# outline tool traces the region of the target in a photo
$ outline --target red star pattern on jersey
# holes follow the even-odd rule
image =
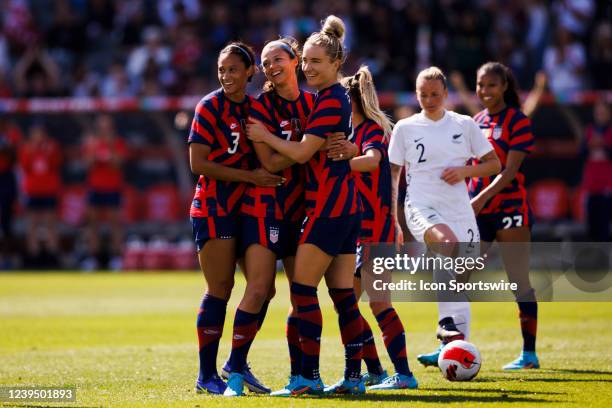
[[[507,107],[498,113],[490,115],[486,109],[475,115],[474,119],[488,138],[501,162],[502,169],[506,167],[508,153],[512,150],[528,153],[532,152],[534,147],[534,137],[532,133],[530,119],[517,109],[512,107]],[[485,214],[499,212],[510,212],[527,207],[527,195],[524,185],[525,177],[520,168],[512,182],[490,200],[489,200],[479,214]],[[472,197],[476,196],[494,180],[496,176],[478,178],[472,178],[469,183],[469,189]],[[479,160],[474,160],[472,164],[478,164]]]
[[[379,165],[373,172],[353,172],[357,188],[361,199],[363,211],[361,225],[360,242],[368,242],[383,243],[394,242],[395,232],[393,219],[391,215],[391,181],[390,166],[388,156],[388,142],[385,138],[383,129],[371,119],[366,119],[355,128],[355,135],[354,142],[359,149],[359,155],[364,155],[369,149],[377,149],[382,156]]]
[[[246,170],[255,168],[255,160],[253,151],[245,133],[245,127],[249,109],[253,99],[247,95],[242,103],[235,103],[226,98],[221,88],[203,98],[197,105],[189,136],[188,143],[200,143],[210,147],[211,151],[207,159],[225,166]],[[246,186],[245,183],[217,180],[201,174],[197,183],[194,196],[190,210],[190,217],[225,216],[238,213]]]
[[[248,186],[246,191],[241,209],[242,213],[255,217],[267,217],[279,220],[302,221],[304,214],[304,193],[305,175],[303,166],[296,164],[276,174],[282,175],[287,180],[282,186],[276,187]],[[283,139],[293,141],[300,141],[314,102],[314,94],[309,92],[301,91],[299,97],[294,101],[288,101],[272,91],[261,94],[251,105],[250,116],[264,124],[270,132]]]

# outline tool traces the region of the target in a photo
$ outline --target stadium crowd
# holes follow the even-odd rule
[[[348,58],[343,70],[354,73],[361,64],[368,64],[380,91],[413,91],[416,73],[432,64],[454,73],[450,83],[458,88],[462,77],[471,93],[474,87],[476,69],[487,60],[497,60],[511,67],[522,88],[547,89],[559,97],[576,90],[612,90],[612,9],[607,1],[575,0],[526,0],[507,2],[490,0],[372,1],[364,0],[308,1],[99,0],[5,0],[0,2],[0,98],[67,97],[126,97],[192,95],[202,96],[217,88],[216,59],[219,50],[231,39],[240,38],[260,51],[265,43],[281,34],[295,37],[301,44],[319,25],[320,20],[329,14],[340,15],[347,25]],[[12,234],[17,196],[26,197],[65,182],[75,163],[85,162],[82,174],[90,172],[92,159],[87,158],[87,147],[104,126],[114,127],[102,116],[82,128],[74,141],[78,149],[60,154],[52,140],[66,138],[33,117],[18,120],[3,114],[0,118],[0,219],[2,223],[0,269],[24,265],[23,260],[41,250],[26,223],[18,244],[7,244]],[[585,121],[581,154],[585,164],[584,191],[595,198],[586,205],[591,239],[609,241],[609,222],[612,185],[611,166],[612,124],[609,104],[598,103]],[[36,185],[27,181],[27,171],[37,169],[33,151],[34,140],[45,140],[55,175]],[[47,225],[46,248],[55,253],[62,247],[53,215],[29,214],[25,199],[21,199],[24,218],[43,216],[34,223]],[[91,256],[96,253],[98,232],[90,219],[83,241],[76,238],[75,248],[81,245],[81,266],[97,267]],[[120,264],[121,241],[126,241],[116,214],[106,215],[113,225],[109,264]],[[116,160],[125,173],[114,177],[130,179],[130,159],[143,159],[134,153],[133,140],[125,140],[129,151]],[[257,74],[248,89],[256,95],[265,78]],[[397,106],[393,117],[397,121],[411,112],[411,107]],[[124,124],[115,118],[118,141],[128,137]],[[20,169],[20,185],[7,179]],[[174,205],[178,209],[186,216],[186,205]],[[117,199],[116,197],[95,197],[99,200]],[[89,173],[89,193],[93,176]],[[22,260],[13,261],[16,253]]]
[[[271,0],[246,1],[184,0],[64,0],[50,1],[7,0],[0,3],[0,97],[73,96],[200,95],[216,88],[215,55],[228,40],[239,38],[261,50],[265,42],[280,35],[291,35],[301,42],[316,28],[323,17],[329,14],[340,15],[347,23],[347,43],[349,54],[345,70],[351,72],[363,62],[370,66],[381,91],[412,89],[415,73],[428,65],[436,65],[447,71],[458,70],[473,86],[475,69],[484,61],[495,60],[510,66],[524,89],[530,87],[536,71],[545,70],[552,92],[563,92],[578,89],[612,89],[612,28],[609,2],[589,0],[525,0],[508,2],[491,0],[372,1],[368,0],[307,1]]]

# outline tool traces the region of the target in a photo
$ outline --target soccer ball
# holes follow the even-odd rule
[[[480,354],[476,346],[468,342],[461,340],[455,340],[444,346],[439,355],[438,360],[438,365],[443,376],[450,381],[471,381],[478,373],[481,366],[481,359]]]

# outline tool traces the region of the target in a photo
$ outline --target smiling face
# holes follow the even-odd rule
[[[297,77],[296,70],[298,62],[297,58],[291,58],[289,54],[279,46],[271,45],[273,46],[266,46],[262,52],[261,58],[263,71],[266,77],[275,87],[279,87],[288,83],[297,83]]]
[[[307,79],[308,85],[318,90],[326,88],[337,82],[337,75],[340,65],[340,61],[338,60],[332,61],[330,57],[326,53],[324,48],[318,45],[307,43],[304,48],[302,59],[302,69]]]
[[[416,91],[417,97],[420,106],[428,115],[433,116],[443,111],[445,101],[448,95],[448,91],[444,86],[442,80],[436,79],[421,79],[417,81]]]
[[[507,89],[508,84],[504,82],[500,76],[492,72],[487,73],[479,72],[477,78],[477,86],[476,91],[477,95],[485,107],[491,112],[495,113],[501,110],[505,107],[504,97],[504,93]]]
[[[236,102],[241,102],[245,95],[248,79],[253,73],[253,66],[247,68],[240,57],[232,53],[224,53],[219,56],[218,63],[218,79],[227,97]]]

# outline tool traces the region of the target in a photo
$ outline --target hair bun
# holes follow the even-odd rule
[[[341,19],[333,15],[329,15],[325,20],[321,31],[326,34],[337,38],[341,41],[343,40],[345,32],[345,25]]]

